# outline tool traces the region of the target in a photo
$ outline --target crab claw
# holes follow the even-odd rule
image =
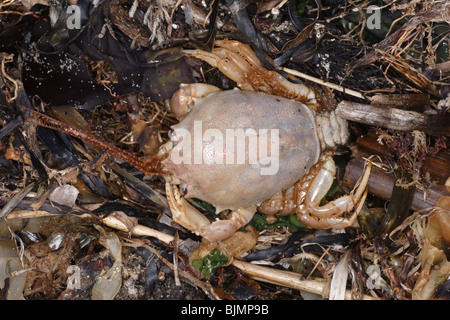
[[[234,210],[232,211],[229,219],[223,220],[217,220],[211,223],[207,218],[196,209],[185,199],[181,195],[177,187],[167,182],[166,183],[166,192],[167,198],[172,214],[173,220],[187,229],[200,236],[212,242],[220,241],[228,238],[234,234],[238,229],[249,223],[256,211],[256,206]]]
[[[212,85],[200,83],[196,83],[192,84],[181,84],[180,89],[175,92],[171,99],[170,105],[173,113],[178,120],[183,119],[186,114],[190,111],[190,106],[194,101],[195,98],[201,98],[211,93],[220,91],[220,89]]]
[[[181,195],[179,191],[177,186],[166,182],[166,194],[169,206],[172,213],[172,217],[174,221],[182,226],[200,236],[200,231],[206,226],[210,225],[210,221],[196,209],[185,199]]]
[[[233,235],[236,231],[250,222],[254,215],[256,211],[256,205],[248,208],[243,208],[236,210],[232,210],[230,219],[222,220],[217,220],[206,226],[202,227],[201,234],[203,237],[211,241],[218,241],[226,239]]]

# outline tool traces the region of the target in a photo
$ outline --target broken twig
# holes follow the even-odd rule
[[[442,114],[427,114],[393,108],[387,108],[347,101],[341,101],[336,109],[336,114],[341,117],[347,120],[384,128],[403,131],[414,130],[418,130],[433,135],[450,136],[450,113]]]

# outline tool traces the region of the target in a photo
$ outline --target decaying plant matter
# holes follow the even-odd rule
[[[450,105],[448,44],[450,8],[448,1],[327,1],[161,0],[148,2],[135,0],[76,1],[81,13],[81,27],[73,29],[66,23],[68,1],[1,1],[0,11],[0,236],[0,271],[2,298],[24,299],[158,299],[301,299],[312,293],[319,299],[445,299],[450,275],[448,248],[450,205],[450,154],[448,148]],[[181,194],[190,194],[185,180],[176,191],[156,174],[161,162],[154,155],[167,153],[167,142],[174,138],[171,128],[185,115],[185,108],[200,104],[205,95],[194,98],[186,83],[201,83],[224,91],[248,89],[302,101],[318,113],[329,112],[349,121],[349,142],[327,154],[327,164],[336,163],[336,168],[317,167],[315,171],[336,174],[333,186],[323,200],[292,214],[314,179],[306,179],[301,187],[287,188],[242,219],[237,200],[218,212],[205,201],[181,198]],[[203,231],[215,221],[238,222],[226,237],[207,237]],[[354,187],[370,159],[373,168],[344,210],[351,213],[342,216],[343,200]],[[183,209],[200,211],[202,224],[198,229]],[[339,221],[342,230],[315,230],[326,222]],[[245,186],[251,194],[262,194],[269,186]],[[179,103],[175,109],[168,102],[176,91]],[[81,288],[73,278],[73,266],[81,276]],[[209,177],[204,185],[220,185],[216,177]],[[318,210],[333,207],[324,219]],[[276,215],[262,215],[269,209],[276,210]],[[352,211],[351,204],[361,211]]]

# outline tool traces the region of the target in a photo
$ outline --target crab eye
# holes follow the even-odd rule
[[[186,195],[188,190],[186,189],[188,188],[186,183],[182,183],[180,186],[180,193],[182,196]]]

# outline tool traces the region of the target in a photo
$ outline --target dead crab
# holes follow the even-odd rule
[[[241,89],[221,91],[217,88],[206,84],[184,84],[174,95],[171,101],[172,112],[182,121],[173,127],[173,134],[170,141],[163,145],[154,159],[145,163],[120,149],[101,143],[86,135],[84,139],[123,159],[149,175],[163,175],[166,181],[167,198],[175,222],[210,241],[219,241],[229,237],[250,221],[257,210],[267,214],[285,215],[295,213],[303,224],[316,229],[345,228],[353,224],[365,200],[370,169],[370,163],[366,168],[359,183],[351,193],[321,206],[320,202],[332,185],[336,170],[334,162],[331,156],[335,147],[346,143],[348,138],[347,123],[332,112],[320,114],[313,110],[317,103],[314,91],[302,84],[293,84],[277,73],[263,68],[250,47],[235,41],[217,41],[217,47],[211,53],[198,50],[186,50],[186,54],[200,58],[215,66],[237,83]],[[218,212],[228,211],[228,218],[211,222],[188,202],[185,198],[197,198],[212,204]],[[74,129],[50,124],[46,119],[35,124],[61,129],[74,136]],[[236,148],[235,139],[243,138],[244,149]],[[227,140],[231,132],[232,139]]]
[[[210,241],[224,240],[250,221],[257,210],[266,214],[285,215],[295,213],[303,224],[316,229],[345,228],[353,224],[367,196],[366,188],[370,171],[370,164],[365,170],[359,184],[352,193],[320,206],[320,202],[332,185],[336,170],[331,154],[337,145],[346,144],[348,137],[348,130],[346,121],[336,116],[334,112],[319,115],[304,103],[314,106],[317,102],[313,91],[304,85],[291,83],[277,73],[263,68],[250,47],[235,41],[217,41],[217,47],[211,52],[196,50],[185,50],[186,54],[195,56],[218,68],[229,77],[238,83],[241,89],[221,91],[216,87],[204,84],[184,84],[174,95],[171,101],[172,112],[182,121],[173,127],[175,133],[171,141],[162,148],[159,156],[164,159],[161,164],[166,176],[166,191],[174,221]],[[211,222],[194,208],[185,198],[197,198],[213,204],[217,211],[230,210],[228,219]],[[229,150],[234,146],[234,138],[239,139],[236,132],[244,133],[250,144],[252,135],[259,147],[259,154],[251,160],[251,148]],[[263,170],[271,160],[278,161],[276,173],[262,174]],[[180,157],[191,155],[190,151],[201,153],[200,161],[180,161]],[[240,155],[249,161],[245,163],[228,163],[230,153],[233,160]],[[278,133],[273,136],[269,147],[265,135],[269,131]],[[268,94],[281,91],[286,98]],[[227,140],[230,133],[234,134],[232,140]],[[354,210],[350,217],[342,216]],[[195,138],[196,133],[201,135],[200,140]],[[271,158],[275,150],[277,159]],[[180,190],[175,184],[182,185]]]

